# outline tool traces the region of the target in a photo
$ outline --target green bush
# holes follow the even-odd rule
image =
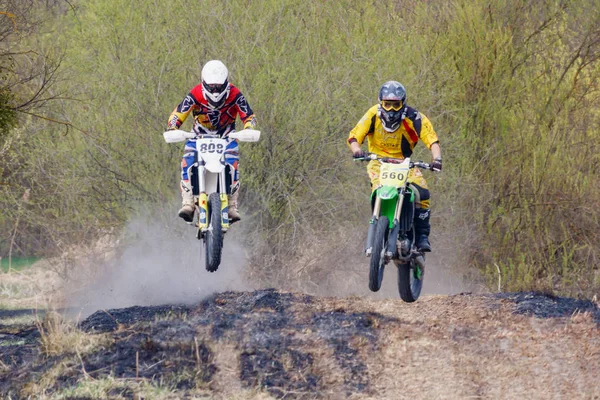
[[[273,265],[288,265],[291,272],[303,266],[294,264],[315,237],[329,238],[340,230],[366,230],[369,187],[364,169],[352,163],[345,142],[348,132],[376,99],[378,88],[385,80],[397,79],[407,86],[409,103],[428,115],[440,137],[444,156],[444,174],[429,178],[433,196],[433,228],[438,250],[458,254],[456,259],[484,272],[494,286],[500,268],[504,290],[541,290],[585,296],[598,290],[598,164],[600,56],[599,7],[595,1],[566,2],[542,0],[420,2],[286,1],[264,0],[248,2],[196,1],[89,0],[56,14],[36,40],[64,49],[63,80],[56,88],[70,95],[54,103],[49,116],[67,120],[81,131],[33,121],[20,125],[18,146],[13,148],[9,161],[22,166],[7,175],[12,187],[0,192],[0,201],[11,217],[0,221],[5,226],[12,226],[23,189],[29,186],[36,201],[20,210],[25,224],[21,247],[37,232],[40,251],[56,251],[60,244],[92,239],[99,231],[121,226],[137,207],[176,201],[180,147],[163,143],[161,135],[170,112],[198,80],[202,64],[212,58],[222,59],[231,71],[231,81],[245,93],[257,116],[263,136],[259,145],[242,145],[242,208],[248,209],[252,230],[246,237],[253,246],[262,246],[253,265],[259,276]],[[415,156],[427,160],[430,154],[420,147]],[[343,242],[339,244],[359,249],[361,241]]]

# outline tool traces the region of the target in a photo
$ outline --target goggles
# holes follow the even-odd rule
[[[403,102],[400,100],[382,100],[381,104],[382,108],[386,111],[399,111],[401,110],[403,106]]]
[[[213,94],[217,94],[221,93],[225,91],[228,85],[228,82],[226,82],[222,84],[208,84],[204,83],[203,85],[205,89],[206,90],[210,93]]]

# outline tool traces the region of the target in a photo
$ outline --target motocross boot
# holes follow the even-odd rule
[[[177,215],[187,222],[192,222],[193,220],[195,209],[194,205],[194,201],[192,189],[190,182],[182,180],[180,185],[181,189],[182,203],[182,207],[179,211]]]
[[[241,220],[241,217],[238,210],[238,202],[239,190],[233,193],[228,195],[228,212],[230,223],[233,223]]]
[[[414,225],[415,231],[415,244],[419,252],[431,252],[431,246],[429,241],[430,227],[430,209],[415,209]]]

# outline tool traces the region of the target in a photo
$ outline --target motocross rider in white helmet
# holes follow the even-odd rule
[[[168,121],[167,130],[179,129],[191,112],[194,118],[193,130],[197,135],[208,134],[217,135],[223,138],[228,138],[229,133],[235,130],[236,119],[238,115],[244,125],[244,129],[249,128],[255,129],[257,123],[253,112],[242,93],[232,84],[228,80],[229,76],[227,67],[219,60],[210,60],[202,67],[201,78],[202,82],[191,89],[187,95],[171,114]],[[227,176],[228,186],[227,190],[229,202],[229,216],[232,223],[240,220],[240,215],[238,210],[239,180],[238,166],[239,162],[239,152],[237,140],[231,139],[225,150],[228,172]],[[178,215],[187,222],[192,222],[195,209],[191,182],[187,169],[194,161],[194,151],[196,147],[196,138],[187,140],[181,164],[181,183],[182,207],[179,211]]]

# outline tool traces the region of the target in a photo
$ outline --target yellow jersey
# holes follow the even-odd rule
[[[374,105],[365,114],[357,124],[351,131],[347,140],[348,145],[355,141],[362,145],[368,135],[368,152],[376,154],[383,157],[401,158],[410,157],[416,144],[420,140],[430,149],[433,144],[440,141],[431,123],[427,117],[412,107],[406,106],[402,121],[397,130],[393,132],[389,132],[385,130],[378,115],[379,105]]]

